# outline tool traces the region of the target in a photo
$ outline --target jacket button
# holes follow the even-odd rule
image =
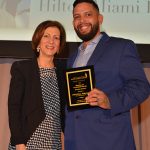
[[[79,119],[79,115],[76,115],[75,118],[78,119]]]

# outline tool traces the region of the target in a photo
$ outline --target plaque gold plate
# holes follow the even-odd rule
[[[67,69],[66,72],[67,89],[68,91],[68,103],[70,107],[75,106],[89,105],[86,103],[85,98],[87,96],[88,92],[92,90],[94,87],[94,67],[92,66],[85,66],[87,67],[82,67]]]

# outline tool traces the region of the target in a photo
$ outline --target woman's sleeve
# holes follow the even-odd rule
[[[9,120],[9,124],[11,135],[11,141],[12,145],[21,144],[25,141],[23,132],[22,128],[23,124],[22,119],[22,106],[24,93],[25,83],[24,77],[22,73],[20,67],[21,69],[21,64],[19,61],[14,63],[13,64],[11,68],[11,77],[9,93],[8,98],[8,108]]]

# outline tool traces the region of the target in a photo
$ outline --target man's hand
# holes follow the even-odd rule
[[[89,92],[87,97],[85,99],[88,104],[89,102],[89,105],[94,106],[98,106],[104,109],[111,109],[111,108],[110,104],[109,99],[106,94],[102,91],[95,88]]]

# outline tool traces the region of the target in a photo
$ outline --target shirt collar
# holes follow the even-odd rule
[[[102,34],[100,34],[100,35],[94,38],[87,46],[90,45],[97,45],[97,44],[100,40],[102,38]],[[79,47],[80,52],[81,51],[84,51],[86,49],[83,49],[83,42]]]

